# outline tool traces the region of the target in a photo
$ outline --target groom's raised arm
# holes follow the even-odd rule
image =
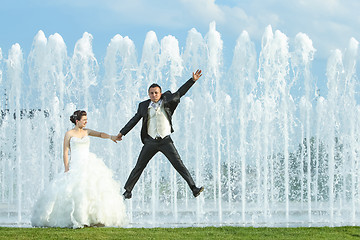
[[[195,73],[193,72],[192,74],[192,78],[191,78],[180,87],[180,88],[173,94],[179,98],[186,94],[186,93],[193,85],[202,75],[202,71],[198,69]]]
[[[191,87],[195,82],[191,77],[187,82],[186,82],[179,88],[177,92],[173,93],[176,95],[180,95],[178,96],[181,97],[186,94],[186,93]]]

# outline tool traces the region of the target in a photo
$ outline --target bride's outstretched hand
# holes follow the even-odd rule
[[[113,142],[117,143],[117,136],[110,136],[110,138]]]

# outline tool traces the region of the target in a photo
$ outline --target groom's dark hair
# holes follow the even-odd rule
[[[162,91],[160,86],[158,84],[154,83],[153,84],[152,83],[148,89],[149,92],[150,88],[158,87],[160,89],[160,93]]]

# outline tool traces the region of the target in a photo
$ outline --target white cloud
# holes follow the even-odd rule
[[[172,1],[162,0],[147,1],[143,0],[75,0],[60,0],[56,1],[34,0],[38,3],[41,2],[47,5],[66,5],[79,8],[94,8],[105,13],[102,20],[110,24],[126,23],[131,25],[135,28],[139,26],[149,26],[149,30],[153,30],[151,26],[167,29],[183,29],[185,33],[193,27],[201,31],[207,31],[210,22],[216,21],[218,29],[224,38],[229,37],[235,40],[243,30],[248,31],[252,39],[259,41],[267,25],[272,25],[273,29],[278,29],[286,34],[290,38],[294,38],[298,32],[304,32],[314,41],[314,45],[318,50],[317,54],[326,55],[332,48],[345,48],[349,39],[353,37],[360,41],[360,34],[359,30],[360,18],[358,11],[360,7],[360,1],[356,0],[302,0],[298,1],[276,0],[263,1],[259,0],[246,1],[226,0],[219,1],[211,0],[176,0]]]
[[[308,9],[315,9],[318,11],[320,10],[328,12],[335,12],[341,8],[342,6],[341,2],[338,0],[301,0],[297,3],[301,6]]]
[[[224,13],[221,8],[217,5],[215,4],[215,0],[196,0],[198,1],[190,0],[179,0],[182,2],[184,9],[184,14],[190,14],[190,17],[195,19],[199,21],[200,20],[204,23],[208,23],[212,21],[222,22],[225,21],[225,17]]]
[[[239,1],[237,5],[234,1],[231,2],[234,6],[218,5],[225,16],[224,22],[219,22],[219,28],[223,23],[227,25],[222,27],[228,32],[232,31],[239,35],[242,30],[247,30],[250,34],[251,38],[259,41],[267,25],[272,25],[273,29],[278,29],[286,34],[290,38],[294,38],[298,32],[303,32],[310,36],[314,42],[315,48],[319,49],[316,53],[322,57],[326,57],[332,49],[337,48],[341,49],[346,48],[350,38],[355,37],[358,41],[360,37],[359,27],[360,23],[360,15],[357,13],[360,8],[360,1],[356,0],[308,0],[294,1],[274,0],[270,1],[254,0],[252,1]],[[219,1],[220,2],[224,5],[224,1]]]

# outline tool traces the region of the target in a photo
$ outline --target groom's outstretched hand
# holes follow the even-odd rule
[[[122,140],[122,136],[123,136],[120,132],[117,136],[117,139],[115,140],[120,141]]]

